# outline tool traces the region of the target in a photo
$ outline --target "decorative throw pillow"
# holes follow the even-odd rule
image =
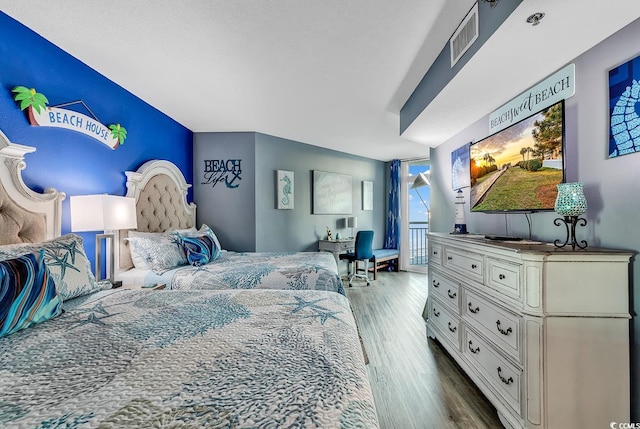
[[[156,239],[164,234],[159,232],[157,233],[132,231],[128,231],[128,238],[126,238],[129,244],[129,249],[132,261],[135,268],[146,269],[152,269],[151,260],[151,256],[148,252],[150,247],[145,244],[148,240],[152,240]],[[144,240],[136,240],[141,237]]]
[[[182,237],[196,237],[204,235],[208,235],[212,240],[218,250],[222,249],[218,239],[216,235],[210,227],[205,224],[202,224],[201,228],[196,231],[183,233],[178,231],[173,231],[173,234]]]
[[[17,331],[52,318],[60,314],[62,310],[62,302],[57,293],[54,281],[43,259],[44,250],[37,253],[29,253],[14,259],[5,260],[0,262],[0,337],[6,336]]]
[[[162,274],[171,269],[188,264],[185,253],[176,236],[172,235],[161,234],[156,236],[147,236],[129,237],[129,243],[132,250],[146,256],[150,269],[157,274]]]
[[[84,250],[82,238],[75,234],[67,234],[67,235],[40,243],[0,246],[0,260],[10,259],[44,249],[44,260],[54,280],[58,294],[63,301],[80,296],[86,295],[103,289],[103,285],[97,282],[92,272],[90,263]]]
[[[210,236],[205,234],[205,235],[192,237],[186,236],[180,236],[180,240],[185,252],[189,263],[194,266],[198,266],[206,264],[218,258],[220,251]]]

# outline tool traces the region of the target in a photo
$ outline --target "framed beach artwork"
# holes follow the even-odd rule
[[[610,70],[608,75],[609,95],[609,114],[610,119],[608,153],[609,158],[640,152],[640,118],[637,107],[640,97],[640,55]]]
[[[373,210],[373,181],[362,181],[362,210],[369,211]]]
[[[470,142],[451,152],[452,185],[452,189],[456,190],[470,186]]]
[[[348,175],[321,171],[313,170],[313,214],[352,214],[352,176]]]
[[[294,171],[277,170],[277,179],[276,183],[277,189],[277,209],[294,209]]]

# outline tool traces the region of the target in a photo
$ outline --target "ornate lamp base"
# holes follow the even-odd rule
[[[583,218],[579,218],[578,216],[564,216],[564,218],[557,218],[553,221],[556,226],[560,226],[563,222],[566,229],[566,237],[563,243],[560,239],[554,240],[554,245],[560,248],[565,246],[570,243],[573,251],[576,247],[583,249],[587,247],[587,242],[583,240],[577,241],[575,236],[576,226],[586,226],[587,220]]]

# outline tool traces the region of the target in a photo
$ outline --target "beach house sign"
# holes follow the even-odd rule
[[[127,130],[119,124],[104,125],[97,119],[72,110],[61,108],[74,104],[82,104],[90,112],[92,111],[81,101],[68,103],[54,107],[48,107],[49,100],[43,94],[39,93],[33,88],[27,88],[23,86],[17,86],[12,89],[14,100],[18,103],[21,110],[26,111],[29,122],[32,126],[43,126],[61,128],[79,132],[96,140],[115,150],[118,146],[123,144],[127,136]]]

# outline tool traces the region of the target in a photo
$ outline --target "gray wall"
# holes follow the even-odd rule
[[[640,250],[640,229],[638,225],[640,210],[640,181],[639,176],[640,154],[633,154],[611,159],[607,159],[609,117],[608,70],[640,54],[640,21],[639,19],[573,61],[576,66],[576,94],[566,101],[566,142],[565,161],[567,168],[566,180],[583,182],[588,203],[587,226],[579,229],[577,233],[579,239],[586,239],[590,246],[626,249],[636,252]],[[455,213],[454,204],[455,194],[451,188],[450,152],[465,143],[478,140],[488,135],[488,116],[431,151],[432,167],[432,224],[432,231],[448,232],[452,230]],[[640,324],[637,317],[640,307],[640,262],[635,258],[631,266],[630,283],[631,312],[633,319],[631,324],[632,416],[631,421],[640,421]],[[466,205],[467,228],[471,232],[528,236],[527,220],[523,214],[471,214]],[[564,237],[563,227],[553,226],[554,213],[536,213],[531,215],[533,240],[550,241]],[[465,197],[469,203],[469,191],[467,187]]]
[[[488,2],[478,2],[478,15],[479,19],[478,38],[453,67],[451,67],[450,46],[447,42],[438,56],[400,111],[400,133],[404,132],[411,124],[455,76],[519,5],[523,0],[512,0],[508,2],[501,2],[498,7],[491,7]]]
[[[205,223],[213,229],[218,237],[223,248],[238,251],[254,251],[256,246],[255,173],[255,133],[194,133],[193,165],[194,171],[194,201],[197,205],[197,221],[198,225]],[[240,180],[234,179],[234,173],[218,173],[222,178],[227,177],[232,186],[239,184],[234,188],[227,187],[225,181],[213,185],[205,183],[205,160],[227,161],[232,160],[241,160],[241,167]]]
[[[256,251],[317,251],[317,240],[326,237],[326,225],[330,227],[334,235],[339,232],[344,236],[349,236],[351,230],[346,228],[344,219],[347,215],[317,215],[312,213],[312,171],[316,170],[351,175],[353,188],[353,215],[358,217],[358,229],[371,229],[375,230],[374,247],[381,247],[384,241],[386,204],[385,179],[387,175],[384,162],[351,155],[306,144],[263,134],[256,134],[256,208],[258,215],[256,230]],[[294,171],[294,210],[276,210],[276,170]],[[361,183],[364,180],[374,181],[374,211],[363,211],[361,201]]]
[[[346,228],[345,217],[349,214],[333,215],[317,215],[312,213],[312,171],[317,170],[351,175],[353,187],[353,215],[358,217],[358,229],[371,229],[375,230],[374,247],[383,246],[386,221],[386,163],[259,133],[247,132],[243,133],[194,133],[194,200],[197,205],[198,224],[205,223],[213,228],[219,238],[223,248],[238,251],[317,251],[317,240],[326,237],[326,226],[330,227],[334,235],[339,232],[346,237],[352,231]],[[242,169],[240,185],[236,188],[228,188],[225,183],[203,184],[205,171],[205,160],[228,160],[240,158]],[[276,170],[294,171],[294,210],[276,210]],[[363,180],[374,181],[374,211],[363,211],[361,201],[361,184]]]

